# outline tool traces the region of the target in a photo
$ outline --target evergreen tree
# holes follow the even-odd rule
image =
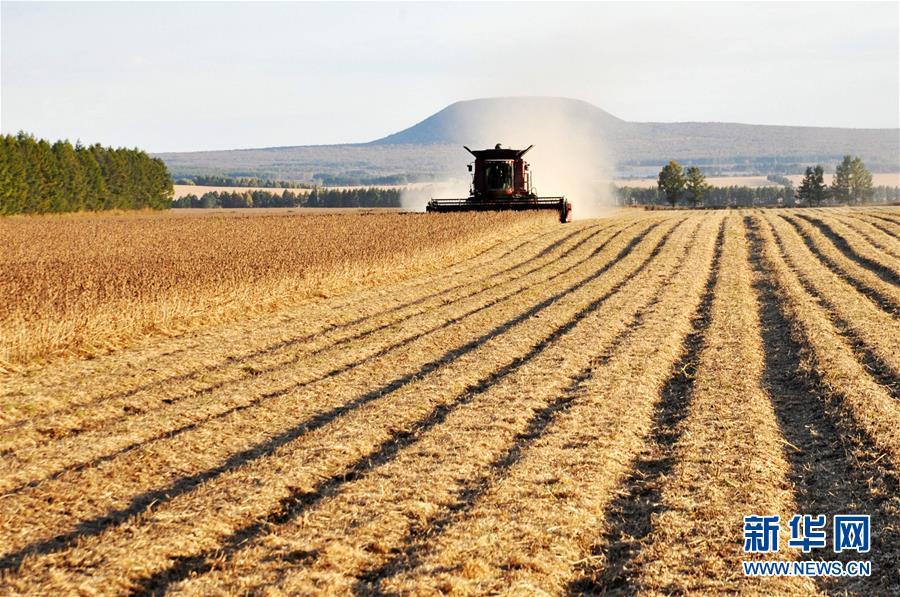
[[[80,163],[87,191],[87,195],[84,207],[85,210],[96,211],[102,209],[107,199],[107,187],[100,167],[93,152],[79,143],[75,147],[76,154]]]
[[[16,136],[0,135],[0,213],[39,213],[81,210],[147,208],[162,209],[171,207],[173,192],[172,182],[164,163],[137,149],[119,149],[105,148],[96,144],[87,149],[78,142],[74,148],[68,141],[46,142],[20,131]]]
[[[64,197],[57,211],[73,211],[85,209],[88,199],[89,192],[84,171],[73,146],[67,141],[57,141],[52,147],[61,179],[60,183]]]
[[[839,203],[849,202],[851,198],[851,175],[852,163],[851,156],[846,155],[841,163],[837,165],[831,187],[831,194],[835,201]]]
[[[25,213],[28,202],[28,190],[26,180],[26,164],[19,146],[17,138],[3,135],[0,139],[0,214]]]
[[[850,172],[849,180],[850,186],[850,198],[855,203],[871,201],[873,197],[872,175],[866,168],[861,159],[857,156],[849,164]]]
[[[698,204],[702,204],[703,196],[710,190],[710,185],[706,183],[706,179],[699,168],[695,166],[692,166],[687,169],[686,176],[686,188],[689,198],[693,207],[697,207]]]
[[[828,190],[824,182],[824,169],[819,165],[813,167],[807,167],[802,181],[796,195],[797,200],[801,203],[805,201],[810,207],[813,203],[820,205],[827,198]]]

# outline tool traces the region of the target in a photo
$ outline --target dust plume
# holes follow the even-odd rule
[[[537,194],[543,196],[565,195],[573,205],[573,219],[601,217],[615,206],[612,184],[613,174],[612,161],[589,112],[593,107],[583,102],[559,101],[554,98],[509,98],[504,100],[496,100],[480,105],[475,117],[459,124],[464,134],[472,140],[465,144],[474,149],[483,149],[501,143],[503,147],[522,148],[535,145],[525,158],[530,164],[533,188]],[[469,178],[460,179],[404,193],[403,206],[408,209],[423,209],[429,197],[464,197],[468,196]],[[466,176],[465,165],[471,161],[471,156],[460,146],[458,169],[461,177]]]

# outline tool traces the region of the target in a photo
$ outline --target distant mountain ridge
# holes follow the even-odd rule
[[[805,164],[820,162],[829,166],[846,154],[859,155],[874,171],[900,171],[900,129],[856,129],[825,127],[804,127],[711,122],[658,123],[625,121],[583,100],[549,97],[509,97],[457,101],[411,127],[365,144],[287,147],[221,151],[158,154],[177,177],[195,174],[217,174],[293,180],[308,180],[328,178],[361,180],[395,176],[413,179],[457,175],[468,157],[459,146],[484,147],[500,142],[511,145],[531,143],[550,134],[563,148],[569,136],[598,142],[609,155],[620,175],[647,175],[670,159],[701,165],[711,172],[794,172]]]

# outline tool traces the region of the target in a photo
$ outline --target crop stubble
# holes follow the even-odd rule
[[[4,592],[331,592],[732,591],[809,593],[814,591],[896,589],[898,504],[897,304],[894,210],[819,210],[738,213],[632,212],[562,228],[522,218],[477,239],[492,224],[477,221],[457,254],[429,245],[382,269],[361,288],[271,309],[169,337],[153,336],[107,355],[37,364],[4,375],[0,489],[0,589]],[[851,582],[750,581],[740,576],[741,515],[829,507],[819,492],[835,496],[836,503],[873,514],[879,530],[875,577]],[[390,269],[398,264],[417,264],[403,276]],[[424,265],[440,252],[440,269]]]

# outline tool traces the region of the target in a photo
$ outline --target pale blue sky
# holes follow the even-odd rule
[[[154,152],[369,141],[407,127],[456,100],[505,95],[553,95],[584,99],[624,119],[638,121],[714,121],[850,127],[900,127],[900,3],[579,4],[259,3],[1,3],[0,8],[0,126],[3,132],[30,131],[39,136],[140,147]]]

